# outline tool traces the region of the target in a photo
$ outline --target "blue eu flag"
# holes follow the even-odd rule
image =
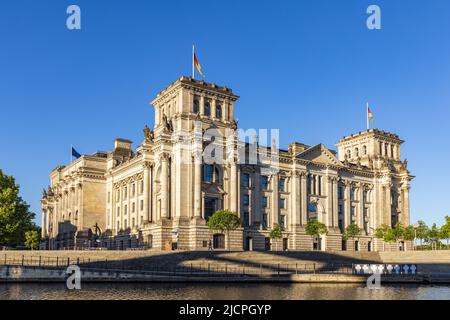
[[[71,151],[72,156],[76,158],[77,159],[81,157],[81,155],[82,154],[78,153],[72,146]]]

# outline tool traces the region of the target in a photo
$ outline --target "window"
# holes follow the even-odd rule
[[[285,190],[285,180],[284,178],[280,178],[279,181],[279,191],[280,191],[284,192]]]
[[[120,221],[117,221],[117,230],[120,230]]]
[[[351,211],[350,213],[351,223],[354,224],[356,223],[356,210],[355,206],[351,206]]]
[[[264,190],[268,190],[268,177],[266,176],[261,176],[261,189]]]
[[[367,153],[367,146],[363,146],[363,155],[366,155]]]
[[[368,202],[369,201],[368,196],[368,190],[364,190],[363,193],[363,200],[364,202]]]
[[[341,204],[339,205],[338,206],[338,215],[343,215],[343,205]]]
[[[338,198],[339,200],[343,200],[344,198],[344,188],[343,186],[339,186],[338,189]]]
[[[135,204],[133,201],[132,206],[132,213],[136,212],[135,211]]]
[[[280,218],[280,225],[282,229],[283,227],[283,230],[286,226],[286,217],[285,215],[281,215]]]
[[[144,201],[142,200],[140,200],[140,209],[142,212],[144,205]]]
[[[313,220],[317,220],[317,208],[315,204],[311,203],[309,203],[308,206],[308,218],[307,216],[308,221]]]
[[[140,182],[140,193],[141,195],[144,191],[144,182],[142,179]]]
[[[120,200],[120,190],[117,190],[116,193],[116,201]]]
[[[250,176],[248,173],[244,173],[242,176],[242,187],[247,188],[249,188],[249,184]]]
[[[127,219],[124,219],[124,229],[127,229]]]
[[[282,209],[286,209],[286,199],[280,198],[279,201],[279,208]]]
[[[125,203],[124,210],[124,215],[127,215],[128,211],[127,209],[128,209],[127,205]]]
[[[263,208],[267,208],[268,201],[267,197],[263,196],[265,197],[262,197],[262,206]]]
[[[196,99],[194,99],[193,108],[193,113],[198,113],[199,111],[199,101]]]
[[[117,216],[120,216],[120,209],[122,208],[118,207],[117,208]]]
[[[134,197],[136,192],[134,191],[136,191],[135,188],[136,187],[134,183],[132,185],[132,197]]]
[[[352,187],[350,191],[350,199],[351,201],[355,201],[355,188]]]
[[[107,202],[108,200],[108,203],[110,203],[111,197],[111,192],[108,192],[107,200],[108,198]]]
[[[132,218],[132,226],[134,229],[135,225],[135,218]]]
[[[391,156],[393,159],[394,155],[394,145],[391,145]]]
[[[355,148],[355,157],[359,157],[359,148]]]
[[[351,157],[351,150],[347,150],[347,154],[346,155],[349,160]]]
[[[265,212],[262,217],[263,218],[262,225],[263,223],[263,227],[267,227],[268,223],[268,219],[267,221],[268,216]]]
[[[213,165],[211,165],[205,164],[203,167],[204,171],[203,174],[203,181],[208,182],[213,182]]]
[[[249,204],[249,195],[243,195],[243,204],[244,206],[248,206]]]
[[[322,193],[322,176],[317,176],[318,191],[317,195],[321,195]]]
[[[217,119],[221,119],[222,117],[222,106],[220,104],[216,104],[216,111],[215,109],[216,114],[215,116]]]
[[[211,111],[210,104],[209,102],[205,102],[204,107],[204,114],[205,116],[209,116],[211,115]]]
[[[250,227],[250,219],[249,212],[244,212],[244,226],[248,227],[249,225]]]
[[[124,188],[124,199],[128,198],[127,197],[127,192],[128,190],[126,185]]]

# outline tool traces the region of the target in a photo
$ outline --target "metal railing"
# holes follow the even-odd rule
[[[186,261],[171,265],[168,263],[151,263],[121,260],[96,259],[80,257],[58,257],[36,256],[19,256],[9,257],[6,253],[0,260],[0,265],[54,268],[64,268],[70,265],[78,265],[84,270],[96,270],[123,271],[149,273],[157,275],[200,276],[251,276],[279,277],[304,274],[339,274],[350,275],[354,273],[352,264],[314,263],[248,263],[232,262],[228,263],[214,262],[196,262]]]

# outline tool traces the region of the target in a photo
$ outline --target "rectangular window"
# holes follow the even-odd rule
[[[242,187],[247,188],[249,188],[250,175],[246,173],[245,172],[242,176]]]
[[[135,210],[135,204],[133,201],[132,206],[132,211],[134,214]]]
[[[261,176],[261,189],[264,190],[268,190],[268,177],[266,176]]]
[[[116,192],[116,201],[119,201],[120,199],[120,192],[119,188]]]
[[[365,190],[363,192],[363,201],[365,202],[369,202],[368,196],[368,192],[369,191]]]
[[[279,181],[279,191],[283,192],[286,191],[285,188],[285,180],[284,178],[280,178]]]
[[[124,215],[127,215],[128,211],[127,209],[128,209],[127,205],[125,203],[124,210]]]
[[[132,187],[132,197],[136,196],[135,195],[135,193],[136,189],[135,191],[136,186],[133,182]]]
[[[351,188],[350,193],[350,199],[351,201],[355,201],[355,188]]]
[[[350,211],[351,219],[351,223],[354,224],[356,223],[356,210],[355,206],[351,206],[351,213]]]
[[[135,218],[132,218],[132,226],[134,229],[135,225]]]
[[[248,227],[249,225],[250,227],[250,219],[249,212],[244,212],[244,226]]]
[[[108,192],[108,197],[107,195],[108,201],[107,199],[108,203],[110,203],[111,197],[111,192]]]
[[[142,179],[140,182],[140,193],[141,195],[144,191],[144,182]]]
[[[117,207],[117,216],[120,216],[120,207]]]
[[[264,228],[266,228],[268,226],[268,222],[267,218],[268,218],[267,214],[264,213],[263,215],[263,219],[262,223]]]
[[[279,208],[282,209],[286,209],[286,200],[282,198],[280,198],[279,201]]]
[[[127,192],[128,190],[126,185],[124,188],[124,199],[127,199],[128,194],[127,196]]]
[[[339,200],[343,200],[344,198],[344,188],[343,186],[339,186],[338,189],[338,198]]]
[[[284,229],[286,226],[286,217],[285,215],[281,215],[280,218],[281,218],[280,221],[280,226]]]
[[[248,206],[250,201],[249,200],[249,195],[243,195],[243,204],[244,206]]]
[[[338,215],[343,215],[343,205],[339,204],[341,205],[338,205]]]
[[[117,231],[121,230],[120,229],[120,221],[117,221]]]
[[[144,205],[144,201],[142,200],[140,200],[140,209],[142,212]]]
[[[268,201],[267,197],[263,196],[265,197],[262,197],[262,206],[263,208],[267,208]]]

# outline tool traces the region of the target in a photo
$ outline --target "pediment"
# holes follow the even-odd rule
[[[213,183],[203,183],[203,187],[202,189],[205,193],[212,194],[224,194],[225,192],[221,186],[217,184]]]
[[[332,165],[339,166],[343,166],[342,162],[341,162],[336,158],[335,154],[322,144],[317,145],[309,148],[298,154],[296,157],[302,159],[310,161],[317,163]]]

